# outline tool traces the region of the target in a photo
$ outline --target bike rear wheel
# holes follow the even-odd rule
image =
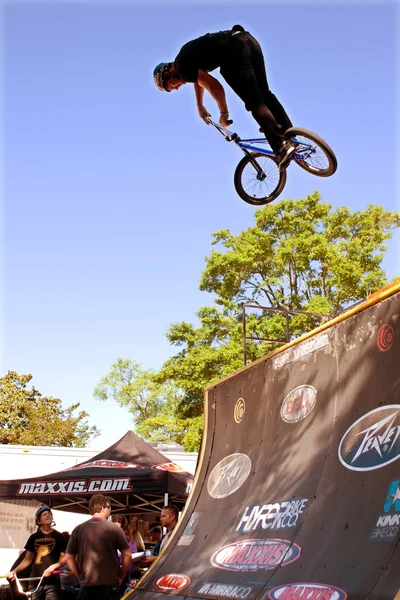
[[[249,155],[246,154],[242,160],[237,165],[234,176],[234,184],[237,192],[241,199],[250,204],[255,205],[264,205],[272,201],[280,195],[286,183],[286,170],[280,171],[273,157],[260,153],[254,152]],[[257,163],[258,169],[256,168],[255,163]]]
[[[292,127],[285,132],[285,138],[291,142],[296,148],[296,152],[293,156],[292,161],[311,174],[322,177],[328,177],[334,174],[337,168],[337,160],[333,151],[330,147],[324,140],[314,133],[306,129],[302,128]]]

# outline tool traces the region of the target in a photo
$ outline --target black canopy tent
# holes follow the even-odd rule
[[[89,513],[88,504],[92,495],[99,493],[106,495],[111,501],[113,512],[128,514],[159,511],[165,503],[171,503],[182,509],[190,491],[193,480],[193,476],[168,459],[129,430],[119,441],[89,460],[59,472],[35,478],[0,481],[0,500],[13,499],[22,499],[37,500],[50,506],[54,509],[82,513]]]

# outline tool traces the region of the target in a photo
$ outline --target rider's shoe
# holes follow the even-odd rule
[[[281,146],[278,152],[275,153],[275,161],[280,171],[286,169],[295,152],[295,147],[288,141],[284,141]]]

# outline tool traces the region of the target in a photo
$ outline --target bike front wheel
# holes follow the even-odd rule
[[[271,202],[280,195],[286,183],[286,170],[280,171],[273,157],[260,153],[255,152],[245,155],[236,168],[234,176],[234,184],[237,192],[241,199],[250,204],[255,205],[264,205]]]
[[[330,147],[324,140],[314,133],[306,129],[302,128],[292,127],[285,132],[285,138],[291,142],[296,147],[296,152],[293,156],[292,161],[299,165],[303,169],[314,175],[322,177],[328,177],[334,174],[337,168],[337,160],[333,151]]]

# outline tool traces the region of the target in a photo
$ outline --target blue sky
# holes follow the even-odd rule
[[[192,85],[167,95],[157,91],[151,77],[155,64],[173,59],[186,40],[241,23],[258,39],[264,50],[270,86],[285,107],[294,124],[311,129],[326,139],[338,155],[339,169],[331,179],[319,179],[291,165],[283,197],[299,198],[319,188],[324,201],[361,211],[368,203],[382,204],[388,210],[398,209],[398,184],[396,180],[397,72],[396,58],[399,15],[395,3],[282,3],[160,4],[73,2],[41,3],[3,3],[3,162],[3,273],[2,318],[3,373],[10,369],[34,375],[33,383],[43,394],[60,397],[67,406],[78,400],[103,433],[92,444],[97,450],[114,442],[131,427],[127,412],[111,402],[103,404],[92,398],[93,388],[118,357],[128,357],[156,370],[173,352],[164,335],[172,321],[193,320],[195,311],[213,299],[197,287],[210,246],[210,233],[225,227],[236,233],[253,224],[254,208],[242,202],[233,189],[233,173],[241,152],[198,119]],[[245,137],[257,134],[256,124],[230,89],[225,85],[234,130]],[[400,273],[399,234],[395,235],[384,263],[390,277]],[[214,117],[218,114],[212,98],[205,96],[205,104]]]

